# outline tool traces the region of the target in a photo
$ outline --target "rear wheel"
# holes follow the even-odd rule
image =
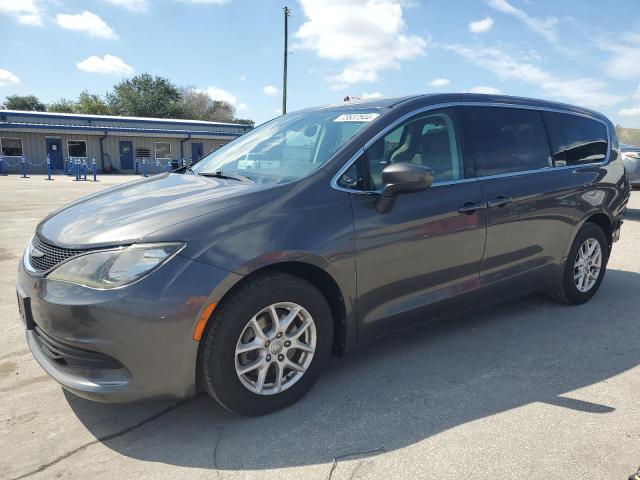
[[[609,253],[609,248],[606,236],[601,227],[592,223],[585,223],[577,234],[563,269],[562,276],[558,283],[549,293],[555,299],[568,304],[580,304],[589,300],[598,290],[605,274]]]
[[[259,415],[287,406],[302,397],[313,385],[328,361],[333,333],[331,314],[328,304],[319,290],[303,279],[281,273],[268,273],[252,279],[226,297],[216,310],[203,340],[201,360],[201,371],[205,388],[209,394],[230,411],[246,415]]]

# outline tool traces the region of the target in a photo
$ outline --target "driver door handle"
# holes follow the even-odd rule
[[[458,213],[465,214],[469,215],[475,212],[476,210],[485,209],[487,208],[487,202],[466,202],[458,208]]]
[[[501,208],[512,202],[513,202],[513,198],[508,196],[500,195],[498,195],[494,200],[490,200],[486,203],[488,203],[488,207],[496,207]]]

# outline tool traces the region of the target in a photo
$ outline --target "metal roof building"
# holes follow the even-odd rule
[[[248,125],[188,120],[73,114],[0,110],[0,148],[4,172],[20,172],[23,157],[30,173],[45,173],[47,156],[50,158],[52,171],[63,171],[69,159],[79,159],[90,164],[94,158],[99,171],[132,173],[142,159],[153,166],[157,163],[163,169],[169,168],[169,162],[176,168],[180,159],[196,160],[251,129]]]

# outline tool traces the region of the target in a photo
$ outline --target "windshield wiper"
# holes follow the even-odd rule
[[[204,172],[200,172],[197,174],[207,177],[211,177],[218,178],[235,180],[247,183],[254,183],[249,177],[238,174],[224,173],[222,171],[218,171],[214,173]]]

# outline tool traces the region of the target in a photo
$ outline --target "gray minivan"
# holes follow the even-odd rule
[[[331,356],[384,334],[500,299],[541,290],[570,305],[589,301],[602,282],[612,245],[618,238],[630,190],[613,124],[599,113],[563,104],[502,96],[467,94],[443,94],[357,101],[289,113],[260,126],[189,167],[111,188],[81,199],[49,215],[39,225],[20,262],[17,294],[29,346],[39,364],[68,390],[88,399],[113,402],[192,395],[201,387],[230,411],[251,415],[262,414],[295,402],[312,387]]]

